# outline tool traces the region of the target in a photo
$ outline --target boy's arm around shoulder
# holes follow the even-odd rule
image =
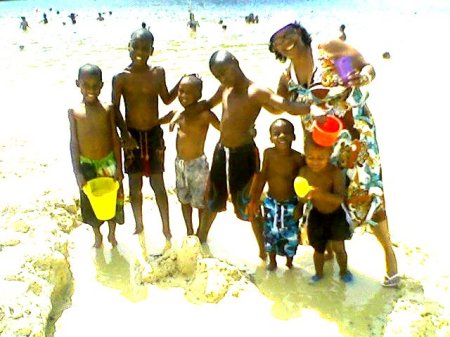
[[[158,82],[160,86],[159,94],[163,102],[167,105],[173,102],[177,96],[178,90],[179,85],[181,81],[181,77],[180,79],[173,88],[169,91],[167,87],[166,81],[166,77],[164,68],[160,67],[156,67],[155,69],[158,80]]]
[[[172,110],[164,116],[160,118],[159,117],[158,123],[161,125],[170,123],[175,114],[175,111]]]
[[[74,109],[68,109],[68,116],[70,128],[70,146],[71,158],[73,170],[76,180],[78,187],[80,188],[85,185],[86,181],[81,171],[80,160],[79,142],[78,139],[76,123],[75,113]]]
[[[209,122],[213,127],[219,131],[220,131],[220,122],[218,118],[213,111],[209,110],[207,110],[208,114],[208,118]]]
[[[292,115],[307,115],[310,111],[310,105],[301,102],[291,101],[276,94],[271,90],[269,88],[265,88],[254,85],[254,94],[257,98],[260,103],[265,109],[274,114],[280,114],[285,111]]]

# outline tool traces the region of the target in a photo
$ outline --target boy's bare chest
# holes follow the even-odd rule
[[[270,158],[269,170],[270,169],[269,175],[274,176],[281,176],[294,179],[297,175],[300,168],[300,164],[298,158],[293,155],[275,155]]]
[[[158,93],[159,89],[159,84],[156,77],[150,73],[145,74],[130,74],[124,78],[124,93],[143,94],[154,94]]]

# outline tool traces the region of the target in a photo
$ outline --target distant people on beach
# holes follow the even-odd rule
[[[289,60],[289,64],[285,71],[281,74],[277,91],[282,97],[311,104],[322,114],[331,113],[342,120],[344,129],[335,145],[332,162],[347,173],[348,182],[344,201],[354,226],[368,224],[385,251],[386,274],[382,284],[388,287],[396,287],[400,281],[395,254],[390,237],[385,204],[379,149],[377,144],[375,123],[366,103],[368,95],[360,88],[367,85],[375,78],[375,71],[372,65],[366,62],[362,55],[354,48],[339,39],[320,44],[317,51],[318,59],[314,59],[310,35],[304,27],[295,21],[283,27],[271,35],[269,50],[275,54],[276,59],[282,62]],[[305,132],[312,132],[315,116],[312,114],[301,115],[302,126]],[[326,95],[314,96],[314,90],[321,86]]]
[[[71,20],[72,24],[76,24],[76,18],[78,15],[74,13],[70,13],[70,15],[68,16]]]
[[[163,226],[163,234],[168,241],[172,238],[169,224],[169,212],[168,199],[163,177],[164,169],[164,159],[165,147],[162,128],[159,123],[158,101],[160,97],[164,104],[170,104],[176,97],[178,89],[178,84],[169,92],[167,88],[165,70],[161,67],[148,65],[148,59],[153,53],[154,35],[146,29],[140,28],[132,33],[128,47],[131,63],[122,71],[113,77],[113,85],[112,97],[114,108],[116,112],[116,118],[124,144],[125,168],[129,180],[130,198],[136,225],[135,234],[141,233],[144,229],[142,211],[143,198],[142,193],[143,177],[149,177],[150,186],[154,191]],[[125,106],[125,122],[120,111],[120,104],[123,96]]]
[[[102,13],[99,12],[98,15],[99,16],[95,19],[98,21],[104,21],[104,16],[103,18]]]
[[[48,24],[48,19],[46,13],[43,13],[43,19],[40,21],[44,24]]]
[[[346,41],[346,35],[345,30],[346,26],[343,24],[341,24],[339,28],[339,34],[338,38],[343,41]]]
[[[117,134],[114,109],[112,105],[101,103],[98,99],[103,85],[101,69],[97,65],[85,64],[79,70],[76,84],[80,89],[83,98],[81,104],[68,110],[68,114],[70,126],[70,148],[73,170],[80,192],[80,204],[82,221],[92,227],[95,236],[94,247],[99,248],[102,244],[102,236],[100,228],[104,221],[97,218],[89,200],[83,189],[87,182],[98,177],[111,177],[120,183],[117,199],[115,217],[107,220],[109,229],[108,240],[112,246],[116,246],[117,242],[115,234],[116,224],[124,224],[122,178],[123,180],[121,149],[120,141]]]
[[[220,19],[218,23],[221,25],[222,29],[222,30],[226,30],[227,29],[227,25],[225,24],[224,23],[223,19]]]
[[[197,74],[184,75],[179,85],[178,94],[179,103],[183,106],[184,111],[177,113],[172,111],[159,120],[161,124],[171,123],[171,128],[177,127],[175,168],[177,197],[181,204],[182,214],[186,225],[187,235],[194,235],[192,213],[194,208],[198,209],[198,223],[200,223],[205,206],[204,196],[209,173],[209,165],[204,151],[204,147],[209,126],[211,125],[218,130],[220,129],[220,123],[216,115],[210,110],[203,109],[197,110],[198,102],[202,95],[203,82]]]
[[[259,23],[259,19],[258,15],[253,14],[255,13],[251,13],[247,16],[245,16],[245,22],[249,24],[257,24]]]
[[[22,16],[21,18],[20,29],[25,32],[26,31],[30,28],[30,27],[26,19],[26,17]]]
[[[191,30],[192,32],[196,32],[198,26],[199,27],[200,27],[199,22],[196,20],[193,12],[190,12],[189,15],[189,20],[187,25]]]
[[[350,239],[352,234],[346,219],[346,214],[341,205],[344,201],[346,190],[344,173],[337,167],[331,164],[330,160],[333,150],[332,146],[326,147],[316,144],[309,133],[306,138],[304,147],[305,151],[306,165],[299,170],[299,176],[305,178],[313,188],[304,198],[300,198],[300,204],[307,204],[304,216],[306,220],[306,227],[308,235],[309,244],[314,248],[313,258],[315,269],[315,274],[311,277],[310,282],[315,283],[319,281],[323,278],[323,270],[325,259],[325,251],[328,243],[330,243],[340,269],[339,275],[341,280],[346,283],[353,281],[353,276],[347,268],[347,255],[344,240]]]
[[[254,141],[255,132],[254,125],[262,107],[275,114],[285,111],[294,114],[308,113],[309,107],[299,102],[291,102],[276,95],[271,90],[259,86],[246,77],[234,55],[224,50],[220,50],[213,53],[209,62],[211,72],[220,83],[219,89],[206,103],[209,109],[222,102],[222,111],[220,139],[214,151],[206,196],[206,206],[197,234],[202,243],[206,242],[209,230],[218,212],[225,211],[228,198],[230,194],[236,216],[240,219],[246,221],[251,221],[253,231],[259,247],[259,256],[264,260],[266,256],[260,217],[249,218],[247,207],[250,199],[249,192],[255,174],[259,172],[260,161],[258,150]]]
[[[255,175],[250,194],[251,198],[249,206],[249,212],[251,217],[259,216],[254,212],[260,210],[260,198],[266,184],[268,185],[267,197],[263,201],[263,233],[265,248],[269,258],[268,270],[273,270],[277,268],[276,255],[286,256],[286,267],[293,268],[293,258],[296,253],[299,241],[299,222],[302,212],[294,188],[294,181],[301,167],[305,165],[305,159],[303,155],[292,148],[292,143],[295,139],[294,125],[286,119],[281,118],[275,120],[270,127],[270,139],[274,146],[264,151],[261,173]]]

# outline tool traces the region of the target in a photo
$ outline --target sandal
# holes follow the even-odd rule
[[[351,272],[350,271],[346,271],[345,274],[341,275],[340,274],[340,279],[345,283],[349,283],[353,281],[353,276]]]
[[[381,283],[383,287],[398,288],[400,281],[400,276],[397,274],[392,275],[394,276],[389,276],[386,274],[382,283]]]

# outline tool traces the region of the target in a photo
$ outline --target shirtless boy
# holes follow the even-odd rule
[[[125,116],[126,128],[137,143],[137,148],[125,151],[125,170],[129,177],[130,199],[136,224],[135,233],[140,233],[144,230],[142,211],[142,192],[143,176],[149,177],[150,185],[154,191],[162,222],[164,235],[168,241],[171,237],[169,222],[168,200],[163,178],[165,146],[163,136],[163,132],[159,124],[158,100],[159,96],[165,104],[169,104],[176,98],[177,84],[169,93],[166,83],[165,70],[161,67],[147,65],[148,58],[153,52],[154,37],[149,30],[141,28],[132,33],[129,45],[129,53],[131,60],[131,64],[113,78],[113,86],[112,99],[118,122],[123,134],[124,128],[123,119],[119,109],[122,96],[125,104]]]
[[[123,178],[120,142],[116,131],[115,116],[113,107],[99,102],[98,97],[103,86],[101,70],[98,66],[87,64],[79,69],[76,85],[80,88],[83,99],[79,106],[69,109],[68,114],[70,125],[70,146],[73,169],[80,192],[80,202],[82,221],[92,226],[95,237],[94,247],[99,248],[102,244],[102,235],[100,231],[100,225],[105,222],[96,218],[89,200],[82,190],[87,181],[97,177],[107,176],[113,177],[120,182],[120,187],[118,192],[115,218],[108,220],[109,232],[108,239],[112,246],[117,245],[115,234],[116,223],[124,224],[123,203],[123,190],[121,184]]]
[[[274,146],[264,151],[261,173],[255,176],[251,192],[251,200],[248,208],[250,217],[258,215],[254,213],[259,211],[260,198],[266,182],[268,186],[267,197],[263,200],[264,220],[263,232],[266,250],[270,261],[267,269],[272,270],[277,269],[276,255],[286,256],[286,267],[293,268],[293,258],[298,247],[299,219],[301,215],[301,210],[298,204],[298,200],[294,190],[294,181],[300,169],[305,163],[304,156],[290,147],[295,139],[294,126],[287,119],[277,119],[270,125],[270,138]]]
[[[305,213],[305,217],[307,220],[307,227],[308,237],[310,244],[314,249],[313,259],[316,273],[311,278],[311,283],[315,283],[323,278],[323,268],[325,259],[324,254],[326,248],[327,242],[330,242],[337,261],[340,268],[340,277],[343,282],[350,282],[354,278],[347,268],[347,255],[344,241],[351,237],[349,225],[346,220],[346,216],[341,204],[343,203],[346,190],[344,173],[330,162],[330,157],[332,153],[332,147],[323,147],[314,143],[311,136],[307,136],[305,142],[305,147],[306,165],[301,168],[298,175],[304,177],[314,189],[299,201],[303,203],[308,203]]]
[[[221,136],[214,152],[210,174],[207,195],[207,208],[204,213],[197,233],[201,242],[206,242],[209,230],[218,212],[226,210],[226,202],[230,193],[236,216],[240,219],[249,221],[246,209],[249,202],[249,190],[255,173],[259,172],[260,163],[258,150],[254,141],[254,125],[262,107],[273,113],[279,113],[286,111],[292,114],[307,114],[310,107],[300,102],[291,102],[275,94],[269,89],[260,87],[245,76],[240,67],[237,59],[227,51],[217,51],[211,55],[209,64],[213,75],[220,81],[221,85],[218,91],[209,101],[209,106],[213,107],[222,101]],[[253,230],[259,246],[259,256],[264,260],[266,255],[265,251],[260,218],[256,218],[251,221]]]
[[[202,80],[196,75],[184,75],[179,85],[178,98],[185,110],[180,113],[171,112],[159,120],[162,124],[171,122],[171,128],[175,122],[178,126],[176,141],[177,156],[175,160],[176,186],[177,196],[181,204],[182,212],[185,222],[188,235],[194,235],[192,216],[193,208],[198,208],[199,224],[205,207],[205,202],[204,198],[209,172],[209,165],[206,157],[204,153],[204,146],[208,129],[210,124],[214,127],[219,130],[220,123],[216,115],[211,110],[199,110],[195,109],[202,94]]]

